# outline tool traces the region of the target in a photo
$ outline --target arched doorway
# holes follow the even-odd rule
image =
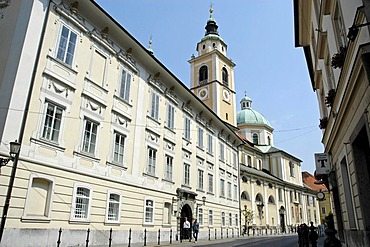
[[[279,211],[280,219],[280,224],[282,232],[283,233],[285,233],[286,229],[285,231],[285,208],[282,206],[281,206]]]
[[[180,217],[180,241],[182,241],[182,239],[187,239],[191,238],[191,231],[188,237],[184,235],[183,226],[185,220],[185,216],[187,218],[190,223],[190,229],[192,229],[192,211],[191,207],[187,204],[186,204],[182,207]]]

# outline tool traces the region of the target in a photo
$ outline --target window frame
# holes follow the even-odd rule
[[[167,154],[165,154],[165,179],[169,181],[173,181],[173,157]]]
[[[203,212],[204,214],[203,209],[204,208],[199,207],[198,210],[198,222],[200,226],[203,226],[204,222],[203,217]]]
[[[155,207],[155,202],[153,198],[149,197],[145,197],[144,200],[143,220],[143,224],[146,225],[154,225],[154,221]],[[150,210],[151,214],[150,221],[147,221],[147,209],[152,209]],[[149,205],[148,207],[147,202],[150,201],[152,202],[152,205]]]
[[[200,169],[198,169],[198,189],[203,191],[204,189],[204,171]]]
[[[108,190],[107,195],[106,210],[105,223],[120,223],[121,213],[121,211],[122,197],[120,192],[113,190]],[[117,220],[113,220],[109,219],[111,203],[113,203],[118,206],[117,211]],[[118,202],[116,201],[111,201],[111,195],[117,195],[119,198]]]
[[[184,168],[183,173],[183,184],[187,186],[190,186],[190,164],[185,162],[184,161],[183,170]]]
[[[97,148],[98,140],[98,134],[99,126],[100,126],[98,122],[91,119],[92,118],[85,117],[84,120],[84,126],[82,142],[81,151],[83,153],[95,156]],[[90,123],[91,125],[89,132],[92,134],[89,134],[88,140],[86,140],[87,128],[88,127],[87,124]],[[95,135],[95,141],[93,144],[93,152],[91,152],[91,145],[92,143],[91,139],[91,135]],[[94,134],[92,130],[92,128],[93,130],[95,125],[96,133]],[[86,142],[88,142],[87,145],[86,147]]]
[[[198,127],[198,147],[203,150],[204,148],[204,129],[200,127]]]
[[[73,191],[72,202],[70,218],[70,221],[85,222],[90,222],[91,211],[92,199],[93,190],[91,186],[90,185],[75,183]],[[81,188],[89,191],[89,195],[87,198],[88,199],[87,210],[86,217],[80,217],[82,218],[76,217],[77,201],[78,197],[79,198],[77,194],[78,194],[78,189]],[[81,198],[85,198],[87,197],[81,197]]]
[[[58,41],[56,47],[56,49],[55,58],[62,63],[69,67],[73,66],[75,60],[76,50],[78,42],[77,41],[79,36],[77,32],[72,28],[64,23],[61,23],[58,37]],[[69,31],[65,42],[66,43],[61,46],[63,35],[63,31],[65,30]],[[70,52],[71,38],[71,34],[75,34],[75,40],[73,45],[72,52]],[[68,59],[68,54],[72,55]],[[62,46],[66,46],[63,49]]]
[[[213,226],[213,211],[214,210],[210,209],[208,211],[208,224],[209,226]]]
[[[62,130],[64,113],[66,108],[47,99],[46,99],[44,103],[44,110],[42,123],[40,137],[41,139],[55,143],[59,143],[62,135]],[[46,126],[48,125],[47,123],[49,118],[48,117],[49,106],[53,106],[53,116],[51,116],[51,120],[50,126]],[[56,115],[57,110],[61,110],[59,122],[59,128],[57,131],[55,127],[57,119]],[[56,130],[58,133],[56,139],[52,138],[53,135]],[[47,134],[45,133],[48,132]]]
[[[156,171],[157,153],[157,149],[154,148],[150,146],[148,146],[147,149],[147,159],[146,174],[154,176],[156,175]]]
[[[210,133],[208,133],[207,136],[207,151],[209,154],[213,154],[213,135]]]
[[[224,227],[226,226],[226,216],[225,212],[221,212],[221,226]]]
[[[168,103],[167,108],[167,118],[166,127],[172,130],[174,130],[175,113],[175,107],[171,104]]]
[[[210,173],[208,173],[208,193],[209,193],[213,194],[214,192],[214,175]]]
[[[123,100],[124,102],[129,103],[130,101],[131,84],[133,76],[131,72],[129,70],[122,66],[121,68],[119,84],[119,95],[118,93],[119,98]]]
[[[190,141],[191,135],[191,130],[190,132],[191,126],[191,122],[189,117],[187,116],[185,116],[184,119],[184,138],[189,141]]]
[[[149,116],[153,119],[157,121],[159,121],[159,114],[160,94],[153,90],[151,90],[150,101],[150,105]]]
[[[125,145],[127,137],[127,135],[121,133],[115,130],[113,134],[113,142],[112,159],[112,163],[116,165],[118,165],[124,167],[125,161],[125,149],[126,151]],[[122,151],[120,146],[117,156],[117,157],[122,157],[122,159],[120,162],[119,158],[116,161],[116,154],[117,136],[119,136],[120,143],[119,141],[118,145],[122,146]],[[123,146],[121,143],[123,137]]]
[[[220,142],[219,149],[220,147],[220,160],[223,162],[225,162],[225,147],[224,143]]]
[[[222,177],[220,180],[220,197],[225,197],[225,181]]]

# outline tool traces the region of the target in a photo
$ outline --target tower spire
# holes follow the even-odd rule
[[[149,41],[149,45],[148,50],[153,56],[154,54],[154,52],[152,48],[152,35],[151,34]]]
[[[205,36],[210,35],[208,34],[213,34],[219,36],[217,29],[218,29],[218,26],[213,16],[213,4],[211,1],[209,12],[210,12],[210,16],[207,22],[207,24],[205,28],[206,30]]]

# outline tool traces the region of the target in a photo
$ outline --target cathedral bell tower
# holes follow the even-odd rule
[[[205,28],[206,30],[205,35],[197,45],[197,56],[192,55],[191,59],[189,61],[191,68],[191,75],[190,90],[196,95],[224,121],[236,127],[236,100],[234,78],[234,70],[235,65],[230,58],[228,58],[226,53],[227,49],[227,45],[219,35],[217,23],[213,17],[213,10],[211,6],[210,11],[210,15]]]

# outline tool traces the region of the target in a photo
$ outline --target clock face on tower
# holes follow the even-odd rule
[[[224,89],[222,94],[223,96],[223,100],[225,100],[227,102],[231,101],[230,100],[230,92],[228,90]]]
[[[206,99],[207,97],[208,99],[208,90],[207,88],[203,88],[199,90],[198,93],[198,97],[202,100]]]

